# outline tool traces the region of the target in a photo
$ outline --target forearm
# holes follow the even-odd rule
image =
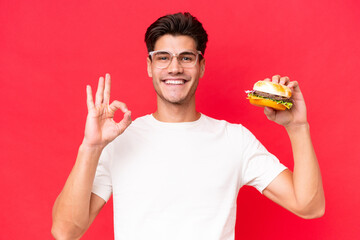
[[[294,162],[293,180],[294,190],[297,205],[300,211],[306,216],[311,216],[313,215],[318,216],[323,214],[325,205],[325,200],[320,169],[312,143],[308,124],[303,125],[289,128],[287,128],[287,131],[290,138],[293,152]]]
[[[74,236],[80,234],[85,229],[86,229],[89,223],[89,215],[91,192],[94,178],[98,162],[102,149],[103,148],[91,148],[81,145],[79,149],[77,158],[74,166],[68,178],[62,191],[55,202],[53,209],[53,231],[60,231],[71,232]]]

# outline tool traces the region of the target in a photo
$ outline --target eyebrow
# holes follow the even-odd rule
[[[164,50],[159,50],[154,52],[158,53],[170,53],[168,51]]]
[[[178,54],[192,54],[196,55],[197,51],[198,50],[194,50],[186,49],[184,50],[179,52]],[[168,52],[173,54],[173,52],[169,50],[165,49],[160,49],[162,50],[154,50],[154,52],[161,53],[168,53]]]
[[[196,55],[194,52],[187,50],[184,51],[177,54],[191,54]]]

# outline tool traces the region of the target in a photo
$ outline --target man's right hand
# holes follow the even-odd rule
[[[106,74],[105,79],[101,76],[98,83],[98,87],[95,98],[95,103],[93,99],[91,87],[88,85],[86,89],[87,95],[87,104],[88,112],[85,129],[85,134],[84,139],[82,144],[87,147],[97,147],[103,148],[112,141],[118,136],[124,132],[127,127],[131,124],[131,112],[127,108],[125,103],[120,102],[116,100],[109,104],[110,98],[111,79],[109,74]],[[118,123],[113,120],[115,113],[119,108],[124,114],[123,119]]]
[[[109,104],[110,96],[110,75],[106,73],[106,77],[100,77],[94,103],[91,87],[87,85],[87,101],[88,113],[86,123],[84,140],[79,150],[75,164],[66,182],[64,187],[54,204],[53,211],[53,218],[52,233],[55,239],[80,239],[105,204],[105,200],[93,193],[92,188],[99,158],[104,147],[122,133],[131,123],[131,114],[128,110],[125,104],[118,101],[115,101]],[[124,113],[124,118],[117,124],[113,118],[118,108]]]

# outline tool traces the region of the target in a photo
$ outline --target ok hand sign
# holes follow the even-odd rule
[[[86,146],[91,147],[98,147],[102,148],[112,141],[118,136],[124,132],[127,127],[131,124],[131,112],[127,108],[125,103],[120,102],[116,100],[109,104],[110,98],[111,79],[109,74],[106,75],[104,80],[104,77],[100,77],[94,103],[92,93],[92,89],[88,84],[86,89],[87,95],[87,104],[88,112],[85,129],[85,134],[83,142]],[[115,113],[119,108],[124,114],[123,119],[118,123],[113,120]]]

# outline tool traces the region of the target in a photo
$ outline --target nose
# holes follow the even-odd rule
[[[168,67],[168,73],[176,74],[181,73],[183,72],[183,68],[179,62],[178,57],[176,56],[172,56],[172,58]]]

